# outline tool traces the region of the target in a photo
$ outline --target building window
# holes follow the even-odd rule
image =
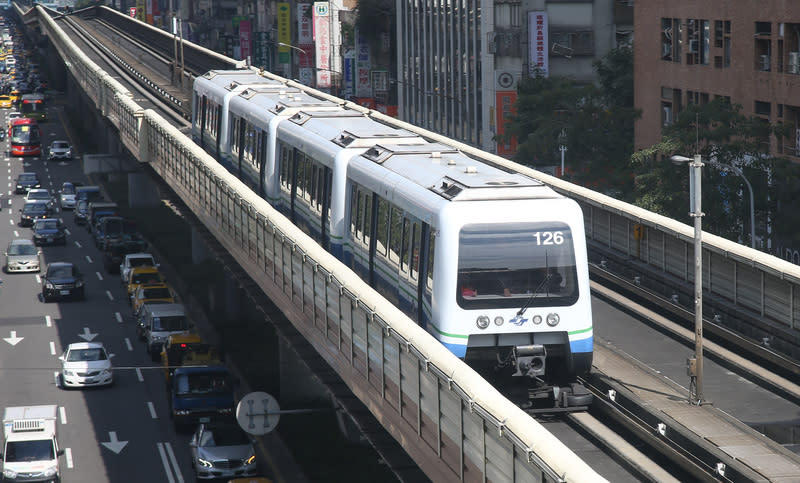
[[[768,102],[759,101],[755,101],[755,105],[754,109],[756,115],[770,117],[771,115],[771,104]]]
[[[727,20],[726,21],[718,20],[714,22],[714,48],[722,48],[722,55],[715,56],[714,61],[715,67],[720,68],[725,68],[730,67],[731,55],[731,22]]]
[[[551,31],[551,52],[568,57],[575,55],[589,56],[594,55],[594,32],[589,30],[583,31],[573,31]]]
[[[755,68],[757,71],[768,72],[771,70],[771,53],[772,49],[771,40],[771,23],[767,22],[755,22],[755,40],[754,44],[755,48]]]
[[[679,62],[681,53],[680,44],[681,33],[680,20],[675,18],[661,18],[662,25],[661,38],[661,59],[666,61]]]
[[[687,64],[691,65],[695,64],[708,65],[710,55],[710,23],[708,20],[690,19],[687,22],[688,50],[686,60]]]

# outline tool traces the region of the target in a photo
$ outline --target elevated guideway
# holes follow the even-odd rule
[[[502,479],[512,481],[590,480],[598,477],[530,419],[356,277],[228,173],[219,170],[215,161],[159,116],[137,105],[117,82],[89,66],[91,61],[74,48],[53,21],[37,8],[41,28],[63,55],[69,55],[70,72],[85,88],[95,106],[118,131],[123,144],[137,160],[148,163],[172,188],[256,283],[285,313],[363,402],[433,480]],[[468,153],[539,179],[582,203],[592,257],[598,270],[612,269],[632,282],[691,305],[693,276],[693,229],[682,224],[427,132],[426,136],[458,147]],[[800,270],[795,265],[709,234],[704,234],[704,288],[709,326],[738,328],[750,324],[745,333],[781,341],[797,341],[800,328]],[[371,112],[372,116],[419,133],[421,129]]]

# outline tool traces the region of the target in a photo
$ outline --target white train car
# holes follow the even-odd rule
[[[420,323],[448,349],[478,369],[493,372],[507,365],[507,374],[528,376],[566,384],[591,368],[593,336],[588,267],[582,211],[576,202],[560,195],[538,181],[485,164],[443,145],[432,144],[425,146],[375,147],[348,163],[345,262],[387,298]]]
[[[192,139],[218,160],[227,168],[231,167],[229,143],[229,131],[230,123],[228,117],[230,100],[249,87],[260,86],[268,86],[277,91],[286,91],[293,90],[280,81],[268,78],[252,70],[213,70],[196,79],[193,86],[192,121]]]

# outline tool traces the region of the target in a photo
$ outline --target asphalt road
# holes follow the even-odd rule
[[[145,481],[174,483],[194,480],[189,462],[188,435],[176,434],[171,424],[163,376],[150,362],[143,344],[136,339],[134,319],[118,275],[104,273],[101,255],[86,229],[74,223],[71,210],[58,213],[68,229],[66,246],[42,247],[43,265],[56,261],[73,261],[85,275],[87,300],[43,303],[41,296],[41,281],[38,274],[3,274],[0,291],[0,357],[0,406],[55,404],[59,406],[58,441],[65,454],[59,458],[63,482]],[[17,226],[23,196],[13,194],[16,177],[21,171],[37,172],[43,185],[54,193],[63,181],[89,182],[76,159],[70,162],[46,162],[46,156],[22,159],[8,156],[8,139],[0,143],[5,148],[2,163],[6,167],[7,187],[0,196],[0,242],[4,249],[14,238],[32,238],[31,229]],[[112,355],[116,382],[112,387],[65,391],[56,386],[56,376],[61,367],[58,358],[69,344],[90,339],[103,342]],[[50,121],[42,124],[43,151],[55,139],[70,139],[63,125],[62,107],[48,106]],[[6,125],[7,109],[0,111],[0,125]]]

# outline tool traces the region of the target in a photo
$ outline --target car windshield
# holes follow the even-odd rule
[[[47,277],[50,278],[68,278],[73,276],[72,266],[57,266],[48,268]]]
[[[199,445],[203,447],[226,446],[234,446],[251,444],[247,434],[238,427],[233,426],[227,427],[220,427],[205,431],[202,436]]]
[[[230,392],[229,382],[225,373],[202,373],[200,374],[181,374],[177,379],[177,392],[181,395],[207,395],[217,393],[225,393]]]
[[[69,143],[62,141],[54,141],[52,144],[52,148],[55,149],[65,149],[69,147]]]
[[[570,228],[565,224],[517,223],[498,227],[488,224],[467,225],[462,228],[459,240],[458,278],[456,300],[463,309],[518,308],[527,305],[534,306],[568,306],[575,303],[578,297],[578,286],[576,265]]]
[[[177,331],[188,330],[189,327],[188,322],[185,316],[175,315],[177,316],[172,316],[154,317],[152,324],[152,331]]]
[[[68,362],[91,361],[98,361],[107,360],[107,356],[104,350],[100,348],[89,348],[87,349],[74,349],[69,351],[67,359]]]
[[[34,231],[39,230],[57,230],[59,227],[58,220],[52,219],[47,219],[45,220],[36,220],[34,224]]]
[[[31,244],[11,244],[8,249],[8,255],[36,255],[37,251],[36,247]]]
[[[147,299],[154,298],[170,298],[171,294],[168,288],[164,287],[160,287],[156,288],[148,288],[143,290],[143,298]]]
[[[149,266],[153,266],[155,261],[150,257],[138,257],[134,258],[129,258],[129,265],[132,267]]]
[[[157,282],[161,282],[161,277],[159,273],[144,273],[140,274],[135,274],[132,278],[132,284],[141,284]]]
[[[40,213],[46,211],[47,207],[44,203],[26,203],[23,208],[23,213]]]
[[[28,195],[28,199],[35,200],[48,200],[50,197],[48,192],[44,191],[30,191]]]
[[[32,173],[24,173],[19,175],[18,179],[20,180],[18,181],[36,181],[37,179],[37,175]]]
[[[70,184],[64,184],[61,191],[62,194],[75,194],[75,189],[74,185]]]
[[[17,441],[7,442],[5,454],[5,462],[22,462],[51,460],[55,459],[55,452],[52,440],[44,439],[45,440]]]

